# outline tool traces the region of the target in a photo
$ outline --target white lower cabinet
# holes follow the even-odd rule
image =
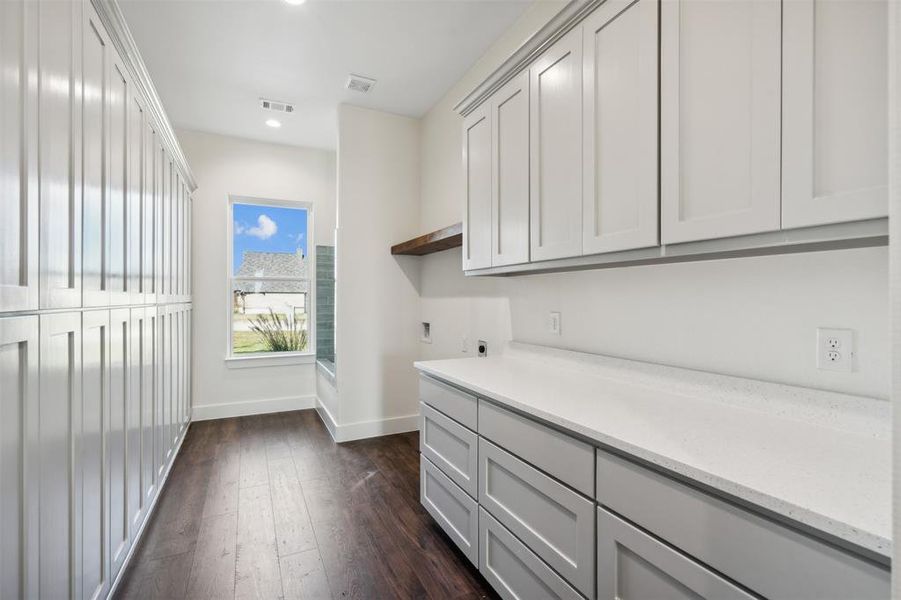
[[[645,599],[690,600],[706,599],[715,600],[754,600],[756,597],[665,544],[599,506],[597,510],[598,517],[597,580],[598,598],[606,600],[627,599]]]
[[[626,458],[592,446],[590,463],[595,471],[592,495],[576,491],[585,465],[582,439],[569,432],[478,398],[477,432],[471,431],[449,415],[466,416],[474,395],[422,376],[421,400],[440,398],[441,410],[423,403],[420,468],[422,505],[504,599],[672,600],[746,600],[764,598],[873,600],[890,596],[890,568],[815,536],[645,467]],[[469,485],[474,477],[460,479],[460,473],[469,472],[474,438],[478,443],[477,501],[454,481]],[[544,459],[543,454],[566,455],[570,468],[561,468],[560,462]],[[449,434],[429,429],[440,424]]]
[[[541,559],[484,509],[480,507],[479,520],[479,570],[499,595],[507,600],[532,600],[543,599],[582,600],[582,596],[562,578],[544,563]]]
[[[425,404],[420,403],[420,452],[435,464],[458,485],[474,498],[478,496],[478,438],[476,434]]]
[[[478,506],[475,500],[469,496],[426,458],[422,457],[420,463],[420,501],[427,510],[473,565],[478,565]]]

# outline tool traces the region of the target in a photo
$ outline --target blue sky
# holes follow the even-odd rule
[[[299,247],[307,257],[307,210],[235,203],[233,207],[233,268],[235,273],[239,269],[244,251],[287,252],[295,252]]]

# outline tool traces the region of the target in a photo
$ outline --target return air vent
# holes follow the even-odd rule
[[[368,93],[374,86],[377,80],[370,78],[353,74],[351,74],[348,78],[346,85],[347,89],[362,93]]]
[[[265,110],[283,113],[293,113],[295,109],[294,105],[284,102],[260,98],[260,107]]]

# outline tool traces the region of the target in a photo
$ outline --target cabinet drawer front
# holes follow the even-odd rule
[[[887,569],[784,526],[618,457],[598,450],[598,502],[745,587],[765,597],[780,598],[888,598],[890,578]]]
[[[587,496],[594,496],[594,448],[588,444],[486,401],[479,400],[479,434],[489,439]]]
[[[477,481],[478,461],[478,439],[476,434],[425,404],[421,404],[420,431],[420,450],[431,462],[437,466],[452,480],[471,496],[475,498],[478,493]]]
[[[478,566],[478,504],[455,484],[425,457],[420,457],[420,471],[421,503],[453,541],[474,565]]]
[[[689,599],[703,598],[721,600],[754,600],[755,597],[658,540],[636,528],[602,508],[598,508],[597,526],[598,530],[597,568],[598,598],[603,599],[630,598],[650,598]]]
[[[528,600],[543,598],[582,600],[580,595],[484,509],[480,509],[479,526],[479,570],[499,595],[507,600]]]
[[[475,431],[477,428],[478,406],[476,397],[452,386],[426,376],[420,376],[420,400]]]
[[[479,503],[538,555],[586,596],[593,597],[595,570],[594,558],[595,504],[587,499],[482,438],[479,439]]]

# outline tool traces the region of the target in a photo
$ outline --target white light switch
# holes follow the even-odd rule
[[[561,334],[561,312],[552,311],[549,315],[548,328],[550,333],[557,335]]]

